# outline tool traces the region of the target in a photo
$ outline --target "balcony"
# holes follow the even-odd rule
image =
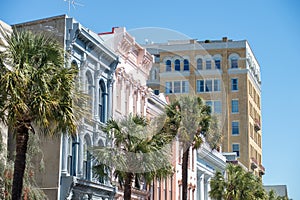
[[[258,164],[257,160],[253,157],[251,157],[251,169],[254,170],[257,168],[258,168]]]
[[[264,166],[260,164],[259,167],[259,173],[261,176],[265,174],[265,167]]]
[[[254,126],[254,128],[256,132],[260,130],[261,130],[261,125],[259,120],[257,119],[255,119]]]

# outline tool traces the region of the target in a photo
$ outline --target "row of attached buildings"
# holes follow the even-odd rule
[[[259,65],[247,41],[232,41],[225,38],[219,41],[208,41],[200,42],[195,40],[173,41],[162,44],[151,44],[141,45],[136,42],[134,37],[127,32],[125,28],[113,28],[111,32],[98,34],[87,28],[74,19],[65,15],[64,15],[13,25],[15,28],[35,32],[43,32],[57,39],[69,54],[67,65],[76,66],[79,70],[79,83],[90,97],[92,120],[86,121],[78,129],[76,136],[64,134],[59,138],[43,138],[41,146],[44,155],[45,171],[36,171],[36,181],[39,186],[51,200],[58,199],[62,200],[69,199],[121,200],[123,192],[117,181],[95,177],[92,170],[93,162],[88,150],[92,146],[106,146],[108,142],[105,135],[101,129],[109,118],[119,119],[131,113],[143,115],[150,119],[163,112],[165,105],[177,95],[186,94],[196,94],[202,97],[216,115],[221,119],[222,131],[224,140],[221,148],[226,154],[210,148],[205,142],[199,150],[190,150],[190,158],[188,178],[188,196],[190,200],[209,200],[209,182],[216,170],[225,171],[226,162],[237,160],[249,170],[261,177],[264,173],[264,168],[262,164],[260,87],[260,70]],[[151,185],[133,185],[132,199],[141,200],[177,200],[181,200],[181,153],[179,143],[175,142],[172,148],[172,162],[175,172],[173,176],[167,179],[154,181]],[[5,50],[6,45],[3,35],[11,31],[11,27],[0,21],[0,42],[1,50]],[[2,134],[3,140],[7,141],[7,134]],[[0,125],[4,132],[8,133],[4,126]]]

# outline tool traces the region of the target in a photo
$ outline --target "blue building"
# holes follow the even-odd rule
[[[58,40],[64,47],[66,51],[66,67],[73,66],[79,68],[79,77],[78,75],[79,86],[89,95],[90,116],[83,119],[76,136],[71,136],[65,132],[60,138],[42,138],[42,143],[41,147],[43,152],[45,164],[45,169],[43,172],[37,171],[36,176],[37,183],[50,199],[68,199],[81,200],[79,199],[108,200],[113,199],[117,189],[106,179],[94,176],[92,169],[93,161],[88,149],[93,146],[106,146],[106,136],[100,129],[111,115],[112,89],[113,77],[118,61],[118,57],[113,51],[106,47],[101,39],[97,34],[86,28],[72,18],[64,15],[53,17],[15,25],[18,29],[26,29],[35,32],[43,32],[50,35]]]

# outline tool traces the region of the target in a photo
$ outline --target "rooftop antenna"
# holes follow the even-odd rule
[[[64,2],[68,2],[68,13],[70,16],[71,4],[75,10],[77,8],[74,6],[84,6],[84,5],[79,3],[74,0],[64,0]]]

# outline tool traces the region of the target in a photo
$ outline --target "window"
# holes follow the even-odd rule
[[[88,145],[87,138],[84,138],[83,149],[83,178],[87,180],[90,180],[91,176],[90,177],[91,173],[91,156],[88,150]]]
[[[232,78],[231,81],[231,90],[233,91],[237,91],[238,89],[238,78]]]
[[[212,80],[206,80],[205,83],[205,92],[211,92],[212,90]]]
[[[154,90],[154,94],[157,95],[159,95],[159,90],[155,89],[157,90]]]
[[[218,59],[216,59],[215,62],[215,69],[221,69],[221,61]]]
[[[206,101],[205,104],[210,107],[211,107],[211,111],[212,109],[213,103],[211,102],[213,101]]]
[[[204,92],[204,80],[197,80],[197,88],[196,86],[197,89],[198,94],[200,92]]]
[[[232,113],[238,113],[239,111],[239,101],[237,100],[232,100],[231,104],[232,108]]]
[[[166,82],[165,85],[165,93],[168,94],[172,93],[172,82]]]
[[[232,144],[232,151],[235,152],[236,152],[238,158],[240,155],[240,145],[238,144]]]
[[[71,137],[68,137],[68,141],[67,158],[67,167],[68,173],[72,176],[76,176],[76,159],[75,161],[76,155],[75,157],[76,151],[75,146],[77,143],[75,142],[75,138]]]
[[[221,90],[220,85],[220,80],[219,79],[215,79],[214,82],[214,91],[220,91]]]
[[[166,71],[171,71],[171,62],[172,61],[168,60],[166,62]]]
[[[177,59],[175,61],[175,71],[180,71],[180,61],[181,60]]]
[[[186,59],[184,59],[184,71],[189,71],[189,61]]]
[[[189,82],[187,81],[182,81],[182,93],[189,93]]]
[[[231,68],[238,68],[238,59],[236,58],[231,58]]]
[[[99,83],[99,105],[98,112],[99,118],[101,122],[106,122],[106,96],[107,98],[106,87],[104,81],[101,79]]]
[[[174,93],[180,93],[181,86],[180,85],[180,81],[174,81]]]
[[[232,135],[239,135],[239,122],[237,121],[233,121],[232,124]]]
[[[221,101],[214,101],[214,113],[215,113],[219,114],[222,113],[222,106]]]
[[[208,70],[212,69],[211,62],[211,60],[206,60],[206,69]]]
[[[203,62],[201,58],[198,58],[197,61],[197,70],[202,70],[203,68]]]

